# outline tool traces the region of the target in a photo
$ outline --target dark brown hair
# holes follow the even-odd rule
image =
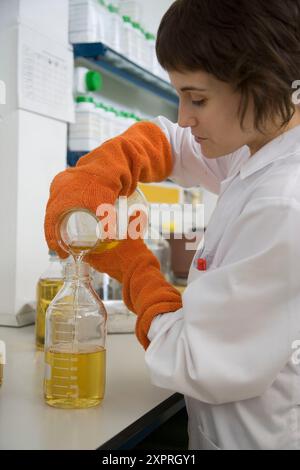
[[[300,0],[176,0],[165,14],[160,25],[156,45],[157,57],[162,67],[169,71],[204,71],[213,75],[219,80],[230,83],[241,95],[239,114],[242,128],[251,95],[254,103],[254,125],[257,130],[263,131],[264,125],[270,118],[279,117],[283,127],[290,121],[295,111],[295,107],[292,101],[293,88],[292,83],[300,78]]]

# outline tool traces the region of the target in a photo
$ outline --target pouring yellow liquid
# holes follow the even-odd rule
[[[107,250],[110,250],[116,247],[121,242],[118,240],[108,240],[104,241],[99,241],[96,245],[93,243],[78,241],[73,241],[69,246],[69,250],[75,259],[75,260],[79,258],[82,259],[86,253],[91,253],[100,254]]]

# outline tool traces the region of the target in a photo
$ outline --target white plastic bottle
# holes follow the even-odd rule
[[[98,115],[93,98],[89,96],[79,96],[76,98],[75,119],[75,123],[71,123],[69,129],[69,149],[73,151],[91,151],[99,145],[99,138]]]
[[[138,64],[139,63],[140,51],[140,45],[141,41],[140,37],[141,33],[139,28],[139,24],[136,22],[132,22],[132,46],[133,46],[131,51],[132,55],[132,61]]]
[[[151,33],[146,33],[148,45],[148,58],[150,70],[154,75],[158,76],[159,72],[158,63],[156,55],[155,46],[156,40],[155,36]]]
[[[82,43],[95,42],[97,41],[98,29],[97,10],[98,6],[97,4],[97,0],[69,0],[69,38],[71,43]]]
[[[121,37],[120,39],[122,25],[122,21],[118,11],[118,8],[111,4],[107,5],[107,13],[106,44],[112,49],[118,52],[121,52]]]
[[[133,62],[135,63],[136,62],[137,54],[136,52],[137,48],[137,44],[136,31],[133,25],[133,23],[132,19],[130,19],[129,34],[129,59]]]
[[[146,47],[145,32],[141,25],[138,22],[138,42],[137,61],[138,63],[141,67],[146,68],[146,61],[145,57],[146,53]]]
[[[107,31],[108,13],[106,5],[104,0],[98,0],[97,11],[97,41],[105,44],[106,42],[108,32]]]
[[[126,129],[126,124],[125,120],[123,116],[123,112],[117,110],[116,113],[116,135],[119,135],[123,133]]]
[[[120,13],[121,15],[130,16],[133,20],[134,21],[138,22],[140,21],[142,9],[140,4],[135,0],[119,0],[119,7]]]
[[[132,35],[131,31],[132,29],[131,20],[129,16],[123,16],[122,19],[121,46],[120,53],[125,57],[129,59],[130,59],[131,51],[131,35]]]
[[[96,106],[96,110],[98,117],[98,145],[100,145],[108,139],[109,129],[109,125],[107,119],[106,112],[104,108],[102,103],[97,102],[95,105]]]
[[[146,45],[145,46],[145,65],[146,69],[152,73],[153,73],[154,67],[154,63],[155,45],[155,41],[153,41],[153,36],[151,33],[147,32],[145,34]]]

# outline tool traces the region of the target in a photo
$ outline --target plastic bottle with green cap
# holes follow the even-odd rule
[[[152,33],[146,32],[145,37],[146,37],[147,49],[147,56],[148,68],[153,74],[157,75],[158,71],[156,55],[155,48],[155,37]]]
[[[125,124],[126,124],[124,119],[122,111],[118,110],[116,112],[116,135],[118,135],[124,132],[126,128],[125,129]]]
[[[121,53],[121,36],[122,20],[119,14],[119,9],[110,3],[107,7],[107,46],[116,51],[117,52]]]
[[[138,57],[138,62],[143,68],[147,68],[146,51],[146,45],[147,47],[145,36],[145,31],[141,24],[139,24],[139,38]]]
[[[99,139],[98,116],[93,97],[86,95],[80,95],[76,97],[75,118],[75,122],[70,124],[69,129],[69,149],[73,151],[88,151],[92,150],[99,145]]]
[[[140,62],[139,61],[140,51],[139,53],[140,45],[140,36],[141,32],[140,31],[140,27],[138,22],[132,22],[133,31],[133,35],[134,39],[133,39],[135,46],[135,47],[133,50],[133,61],[136,63]]]
[[[87,92],[98,92],[102,89],[103,83],[102,75],[98,71],[90,70],[85,67],[76,67],[74,74],[74,94],[83,94]]]
[[[100,145],[108,139],[109,131],[110,129],[109,124],[107,118],[106,111],[104,106],[101,102],[97,102],[95,103],[98,120],[99,145]]]
[[[75,0],[77,1],[70,1],[65,3],[69,3],[69,39],[71,43],[82,43],[97,42],[99,33],[98,30],[98,9],[99,5],[96,0],[82,1]]]
[[[127,58],[131,59],[131,43],[132,29],[131,18],[128,16],[124,15],[122,18],[122,22],[121,41],[121,51],[120,49],[121,54]]]
[[[106,2],[103,0],[98,0],[97,3],[97,14],[96,18],[97,22],[97,42],[106,43],[107,33],[108,35],[107,28],[107,16],[108,14]]]
[[[118,130],[116,122],[117,118],[117,112],[115,108],[111,106],[109,108],[108,106],[107,115],[109,120],[110,126],[110,137],[108,138],[112,138],[114,137],[118,134]]]

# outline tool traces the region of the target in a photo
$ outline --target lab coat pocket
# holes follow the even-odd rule
[[[214,444],[203,432],[199,426],[198,425],[198,429],[197,444],[196,449],[201,450],[211,450],[209,451],[216,450],[222,450]],[[190,442],[190,446],[188,447],[192,446],[190,449],[191,450],[195,449],[195,447],[193,447],[193,443]]]

